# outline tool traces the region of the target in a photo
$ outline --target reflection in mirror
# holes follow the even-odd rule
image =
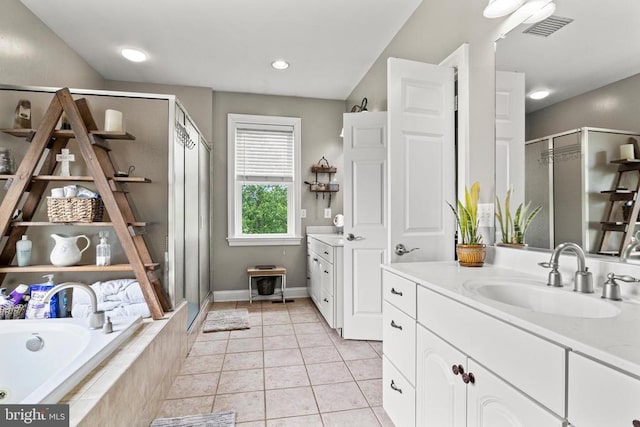
[[[621,249],[630,240],[640,212],[640,203],[634,204],[640,176],[640,160],[617,162],[631,153],[636,159],[640,158],[640,146],[622,149],[624,145],[640,142],[640,27],[636,21],[640,13],[640,2],[633,0],[620,0],[605,7],[597,0],[558,0],[554,15],[541,23],[517,27],[496,45],[496,194],[502,200],[509,188],[514,188],[511,206],[531,201],[533,206],[542,205],[542,209],[532,223],[526,235],[526,242],[532,247],[549,249],[564,241],[577,242],[588,252],[619,255]],[[549,90],[549,97],[537,100],[528,97],[533,91]]]

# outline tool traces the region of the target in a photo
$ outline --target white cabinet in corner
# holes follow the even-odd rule
[[[308,287],[309,294],[330,327],[337,329],[342,328],[342,312],[343,254],[343,248],[333,234],[327,237],[308,235],[307,249]],[[335,244],[331,244],[332,240],[336,240]]]

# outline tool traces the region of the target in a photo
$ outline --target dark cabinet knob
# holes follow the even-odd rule
[[[325,297],[323,301],[328,303],[330,301],[326,298]]]
[[[453,365],[452,368],[454,375],[463,374],[464,374],[464,368],[463,366],[459,364],[460,365]]]
[[[462,375],[462,379],[465,384],[471,383],[472,384],[476,383],[475,382],[475,378],[473,374],[471,373],[465,373]]]
[[[632,423],[633,427],[640,427],[640,420],[633,420]]]
[[[390,385],[391,389],[393,389],[395,391],[400,392],[398,393],[402,394],[402,389],[398,388],[395,384],[393,380],[392,380]]]
[[[391,320],[391,324],[390,325],[394,328],[396,328],[400,330],[404,329],[402,327],[402,326],[395,323],[394,320]]]
[[[402,292],[396,291],[393,287],[391,290],[391,293],[399,296],[402,296],[403,294]]]

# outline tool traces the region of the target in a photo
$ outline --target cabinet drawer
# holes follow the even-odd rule
[[[385,270],[383,270],[383,289],[384,299],[392,304],[413,318],[415,318],[416,312],[416,283],[396,275]]]
[[[565,415],[565,373],[566,350],[562,347],[519,329],[504,322],[420,286],[417,292],[417,322],[445,339],[463,352],[477,360],[499,376],[559,415]]]
[[[332,264],[334,261],[334,248],[329,245],[312,238],[310,239],[311,245],[311,250]]]
[[[570,351],[569,356],[568,405],[568,419],[571,424],[579,427],[620,426],[634,426],[634,420],[640,422],[640,380],[637,379]]]
[[[319,265],[320,268],[321,282],[322,289],[330,295],[334,295],[334,266],[326,261],[321,261]]]
[[[333,296],[329,294],[326,290],[322,289],[321,291],[320,306],[320,310],[328,324],[331,328],[335,328],[334,315],[334,300]]]
[[[395,367],[407,378],[412,385],[415,385],[415,357],[416,321],[387,302],[383,303],[383,354],[394,363]]]
[[[393,422],[395,426],[399,427],[410,426],[415,426],[415,390],[399,372],[386,356],[383,359],[383,406],[386,412]]]

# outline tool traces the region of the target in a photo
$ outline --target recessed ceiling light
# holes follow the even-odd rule
[[[274,69],[280,70],[284,70],[288,68],[289,68],[289,64],[287,61],[283,60],[276,60],[272,62],[271,65]]]
[[[523,24],[532,24],[540,22],[548,18],[555,12],[556,8],[556,4],[552,2],[545,3],[546,0],[534,0],[527,3],[521,8],[527,11],[526,12],[529,16],[525,21],[524,19]]]
[[[139,50],[135,49],[126,48],[121,51],[122,56],[129,60],[133,62],[142,62],[146,60],[147,59],[147,55],[143,52]]]
[[[539,90],[541,91],[536,91],[529,94],[529,98],[536,100],[540,100],[545,98],[551,93],[547,90]]]
[[[489,18],[497,18],[505,16],[513,12],[521,6],[526,0],[489,0],[489,3],[486,7],[483,12],[484,17]]]

